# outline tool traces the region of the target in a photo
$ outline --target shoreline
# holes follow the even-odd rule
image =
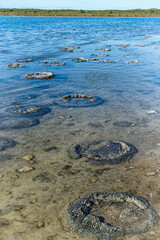
[[[0,15],[0,17],[48,17],[55,18],[53,17],[58,18],[63,18],[61,17],[66,18],[113,18],[111,19],[116,18],[137,18],[135,19],[140,18],[144,18],[142,19],[147,18],[160,18],[160,16],[154,17],[150,16],[146,17],[148,16],[144,17],[146,16],[142,17],[143,16],[135,17],[134,16],[132,17],[127,16],[125,17],[126,16],[118,17],[102,16],[47,16],[43,15],[45,16],[37,15],[39,16],[34,15],[36,16],[28,15],[29,16],[23,15]]]
[[[1,7],[0,12],[0,16],[25,16],[30,17],[28,16],[38,17],[42,16],[43,17],[98,17],[117,18],[159,18],[160,16],[160,9],[141,9],[121,10],[82,10],[84,9],[79,10],[65,9],[67,10],[59,9],[61,10],[54,9],[50,10],[36,9],[20,9],[16,8],[8,9],[2,9]]]

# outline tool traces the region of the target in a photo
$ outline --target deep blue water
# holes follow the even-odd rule
[[[112,116],[116,118],[124,114],[125,118],[129,116],[135,118],[136,114],[146,113],[146,111],[153,110],[159,111],[159,105],[160,83],[159,79],[160,43],[160,18],[105,18],[41,17],[0,17],[0,65],[1,69],[0,82],[0,88],[1,116],[6,115],[5,111],[6,107],[22,104],[31,103],[49,106],[54,108],[54,103],[56,99],[67,93],[85,93],[97,96],[102,97],[105,103],[103,108],[107,107]],[[27,73],[41,72],[44,71],[52,72],[57,76],[52,80],[31,80],[23,78],[23,75]],[[119,60],[115,63],[91,62],[87,62],[77,63],[70,60],[78,57],[91,58],[90,54],[95,54],[99,59]],[[25,67],[20,69],[7,69],[6,64],[13,63],[20,58],[31,58],[35,61],[28,63],[24,63]],[[42,66],[42,61],[54,61],[65,62],[66,66]],[[74,49],[73,53],[65,52],[61,49],[67,46],[78,46],[80,49]],[[108,48],[112,51],[107,52],[95,50],[101,48]],[[141,63],[136,63],[128,64],[129,61],[135,61],[136,59]],[[128,46],[122,46],[125,44],[131,44]],[[109,56],[102,55],[107,53]],[[101,40],[108,39],[105,41]]]

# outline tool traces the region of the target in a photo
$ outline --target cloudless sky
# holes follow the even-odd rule
[[[141,8],[145,9],[152,8],[159,8],[160,10],[160,0],[108,0],[0,0],[0,8],[28,8],[49,9],[85,9],[95,10],[116,9],[121,9],[119,10],[126,9],[130,9]]]

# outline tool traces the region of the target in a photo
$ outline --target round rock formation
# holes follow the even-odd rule
[[[118,237],[133,233],[142,233],[146,232],[151,229],[156,225],[157,221],[157,215],[154,209],[150,205],[146,199],[142,197],[138,197],[127,193],[121,192],[96,192],[87,195],[72,202],[68,205],[65,212],[67,221],[69,225],[69,227],[80,234],[99,240],[114,240]]]
[[[59,100],[57,101],[57,105],[59,105],[61,107],[73,107],[77,108],[84,107],[91,107],[100,105],[104,102],[101,98],[97,97],[95,97],[85,94],[75,94],[71,95],[68,95],[64,96]]]
[[[28,105],[24,106],[20,105],[16,106],[14,106],[10,108],[9,109],[10,113],[14,114],[15,116],[26,117],[33,117],[40,116],[46,114],[50,112],[50,108],[42,106]]]
[[[35,72],[37,73],[32,73],[23,75],[24,78],[33,79],[42,79],[43,80],[44,79],[45,80],[54,78],[55,76],[53,73],[49,72]]]
[[[138,151],[134,146],[129,143],[122,141],[108,141],[102,140],[100,141],[92,142],[82,146],[78,144],[74,146],[70,152],[71,156],[76,159],[83,157],[86,157],[88,162],[91,162],[99,165],[100,164],[106,164],[104,163],[111,164],[117,164],[131,159]]]

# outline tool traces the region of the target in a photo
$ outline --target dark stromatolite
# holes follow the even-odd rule
[[[86,94],[75,94],[71,95],[68,95],[64,96],[59,100],[55,103],[59,106],[62,107],[73,107],[77,108],[82,107],[91,107],[101,105],[104,101],[99,97],[90,96]]]
[[[0,124],[0,130],[4,130],[19,129],[25,128],[32,127],[39,124],[40,123],[39,119],[21,118],[17,119],[17,118],[15,119],[3,119]]]
[[[37,73],[32,73],[23,75],[24,78],[33,79],[39,79],[46,80],[54,78],[55,76],[53,73],[49,72],[35,72]]]
[[[23,68],[25,66],[20,64],[14,63],[13,64],[9,64],[5,67],[10,68]]]
[[[24,59],[20,59],[14,60],[17,62],[33,62],[35,60],[31,59],[26,59],[28,58]]]
[[[22,106],[24,105],[18,105],[16,106],[15,106],[8,108],[8,111],[15,116],[24,117],[34,117],[43,115],[49,113],[51,111],[50,108],[44,106],[28,105]]]
[[[117,237],[121,236],[121,237],[127,234],[138,233],[142,233],[146,232],[154,227],[157,223],[158,216],[154,209],[150,205],[148,201],[145,198],[137,196],[122,192],[96,192],[87,195],[81,198],[76,199],[68,205],[65,212],[67,221],[69,225],[69,227],[80,234],[99,240],[115,240]]]
[[[55,66],[62,66],[66,65],[66,63],[60,62],[53,62],[51,63]]]
[[[134,126],[136,125],[131,122],[125,121],[118,121],[116,122],[115,122],[112,124],[118,127],[129,127]]]
[[[2,151],[6,149],[6,148],[10,148],[15,146],[16,142],[14,140],[4,137],[0,137],[0,151]]]
[[[97,164],[106,164],[104,163],[111,164],[117,164],[131,159],[138,151],[134,146],[129,143],[122,141],[108,141],[102,140],[100,141],[92,142],[82,146],[78,144],[73,147],[70,152],[71,157],[75,158],[76,159],[83,157],[87,158],[86,162],[87,161]]]

